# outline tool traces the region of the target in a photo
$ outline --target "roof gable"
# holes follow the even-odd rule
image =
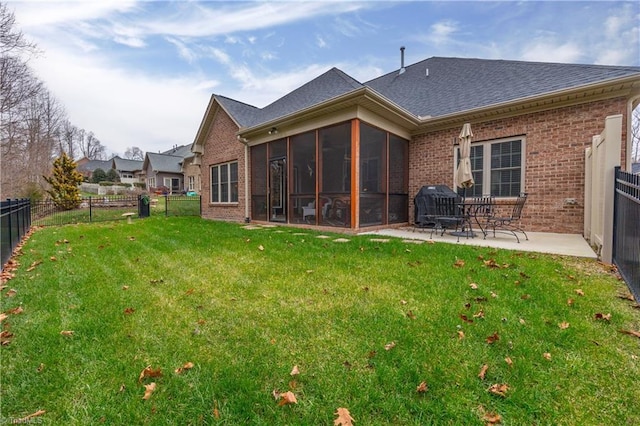
[[[151,166],[152,170],[157,172],[182,173],[181,164],[182,160],[183,162],[183,157],[158,153],[147,153],[145,163],[144,162],[145,167]]]
[[[137,171],[142,170],[143,161],[137,160],[124,159],[117,156],[112,159],[115,170],[126,171]]]

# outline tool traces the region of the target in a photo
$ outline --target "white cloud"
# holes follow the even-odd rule
[[[553,62],[566,63],[573,63],[580,62],[583,57],[583,53],[580,46],[572,42],[558,42],[554,40],[538,39],[529,44],[525,45],[520,56],[521,59],[527,61]]]
[[[316,35],[316,44],[319,48],[323,48],[327,47],[327,44],[323,37],[319,35]]]
[[[430,26],[431,31],[428,38],[432,43],[443,44],[451,41],[452,36],[456,33],[458,29],[458,25],[455,21],[449,20],[445,20],[443,21],[437,22]]]
[[[172,37],[166,37],[165,40],[170,43],[174,45],[177,49],[179,56],[185,60],[189,63],[193,63],[197,58],[198,60],[198,55],[191,49],[182,41]]]

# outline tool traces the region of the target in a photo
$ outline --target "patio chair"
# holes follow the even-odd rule
[[[484,195],[480,197],[476,197],[466,200],[465,204],[465,208],[467,208],[469,216],[474,218],[486,240],[486,224],[495,214],[495,197],[491,195]]]
[[[303,216],[303,220],[306,220],[307,215],[308,216],[316,216],[315,200],[304,206],[302,207],[303,213],[302,211]]]
[[[516,232],[521,232],[528,241],[528,237],[526,233],[519,224],[523,208],[528,196],[528,193],[521,193],[516,200],[509,216],[501,216],[497,215],[488,217],[485,223],[485,240],[489,229],[493,229],[494,238],[496,233],[497,232],[510,233],[515,236],[518,243],[520,242],[519,238]]]
[[[434,225],[431,229],[431,234],[430,238],[432,238],[434,231],[441,230],[441,237],[447,229],[456,230],[464,224],[469,222],[469,219],[461,205],[456,197],[444,196],[436,196],[433,198],[434,206],[434,215],[428,219],[433,221]],[[457,235],[459,242],[460,234]]]

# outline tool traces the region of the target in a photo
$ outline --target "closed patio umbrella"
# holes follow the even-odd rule
[[[473,136],[471,129],[470,123],[465,123],[462,129],[459,137],[460,141],[459,150],[460,148],[460,156],[455,175],[455,183],[457,187],[463,188],[463,198],[466,191],[466,188],[472,187],[475,183],[473,178],[470,158],[471,150],[471,139]]]

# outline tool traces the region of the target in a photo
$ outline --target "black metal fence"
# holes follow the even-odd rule
[[[10,258],[13,251],[23,237],[29,230],[31,226],[31,204],[29,199],[16,199],[14,200],[8,200],[0,202],[0,223],[1,221],[0,238],[1,242],[0,247],[0,255],[2,268]]]
[[[638,301],[640,301],[640,176],[625,172],[616,167],[615,177],[614,215],[613,238],[613,261],[621,275]]]
[[[60,207],[52,200],[33,201],[32,205],[32,224],[46,226],[107,221],[122,220],[132,216],[138,216],[139,204],[141,200],[141,196],[111,196],[86,197],[82,198],[77,208],[73,209],[64,209]]]

